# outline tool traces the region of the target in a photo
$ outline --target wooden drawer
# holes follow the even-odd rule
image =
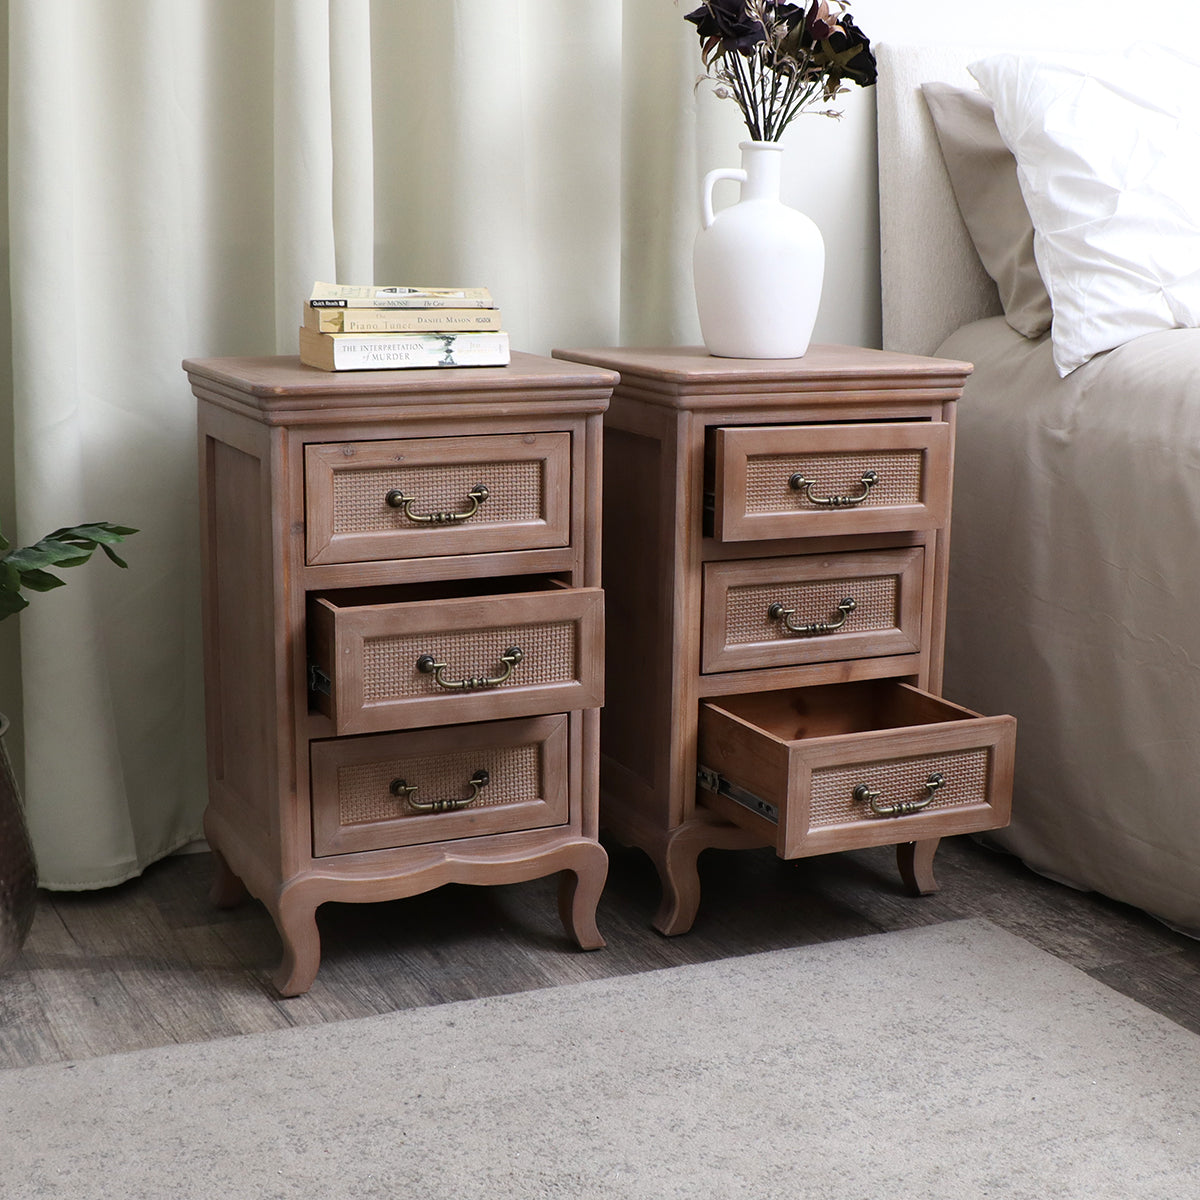
[[[366,589],[309,596],[310,699],[316,708],[333,719],[338,734],[361,733],[577,710],[602,704],[603,594],[600,588],[566,588],[493,595],[440,594],[432,587],[430,598],[411,600],[388,598],[412,594],[413,590]]]
[[[719,428],[712,433],[712,460],[714,536],[723,541],[732,541],[922,530],[943,526],[948,517],[950,478],[950,428],[945,422],[919,422]]]
[[[1010,716],[983,717],[905,684],[885,679],[714,699],[700,704],[698,739],[702,803],[737,824],[761,834],[786,859],[866,846],[922,840],[1001,827],[1009,822],[1016,721]]]
[[[568,717],[560,715],[364,737],[319,741],[311,743],[314,855],[320,856],[420,844],[561,825],[569,820]]]
[[[702,671],[710,673],[919,652],[921,635],[924,552],[919,546],[889,550],[708,563],[704,565]]]
[[[318,564],[471,554],[569,545],[571,436],[567,432],[503,434],[310,445],[306,447],[306,553],[309,564]]]

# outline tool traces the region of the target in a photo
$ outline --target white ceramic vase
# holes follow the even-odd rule
[[[818,311],[824,272],[824,242],[813,220],[779,201],[783,149],[775,142],[741,142],[742,169],[720,169],[707,173],[702,188],[702,226],[696,237],[693,256],[695,290],[702,335],[708,352],[714,356],[765,359],[801,357],[806,353]],[[712,200],[714,184],[723,178],[741,182],[739,202],[714,215]]]

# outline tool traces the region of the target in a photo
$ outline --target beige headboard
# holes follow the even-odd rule
[[[920,92],[920,83],[935,80],[972,88],[976,86],[965,66],[988,51],[961,47],[918,47],[883,44],[877,47],[878,162],[879,166],[883,339],[884,348],[913,353],[932,354],[950,333],[967,322],[1002,312],[995,286],[984,272],[958,211],[930,116]]]

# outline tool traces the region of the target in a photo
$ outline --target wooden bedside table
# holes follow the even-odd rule
[[[249,890],[271,911],[284,945],[275,984],[287,996],[309,988],[321,961],[315,909],[324,901],[378,901],[413,895],[447,883],[498,884],[563,872],[559,907],[566,929],[584,949],[602,946],[594,915],[608,866],[597,836],[598,707],[603,700],[603,616],[599,541],[601,422],[616,377],[604,370],[516,353],[506,368],[325,373],[288,358],[190,360],[184,364],[199,406],[209,798],[204,830],[219,864],[214,900],[234,904]]]
[[[653,923],[667,935],[690,929],[701,898],[696,859],[703,849],[773,846],[786,858],[896,843],[900,873],[916,893],[936,890],[932,864],[939,837],[1003,826],[1010,813],[1015,722],[1010,716],[982,717],[940,699],[956,398],[970,369],[969,364],[862,349],[815,345],[799,360],[739,360],[710,357],[701,348],[556,350],[554,356],[617,371],[621,377],[605,420],[604,545],[608,615],[607,698],[601,733],[601,825],[652,856],[663,883],[663,903]]]

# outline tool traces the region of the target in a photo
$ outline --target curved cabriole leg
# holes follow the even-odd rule
[[[566,932],[576,940],[582,950],[602,949],[606,943],[597,926],[596,911],[607,876],[608,866],[607,852],[597,842],[577,848],[575,854],[576,864],[560,873],[558,900],[559,914]]]
[[[914,895],[925,895],[934,893],[940,890],[933,873],[933,861],[941,839],[935,839],[898,844],[896,848],[898,869],[905,887]]]
[[[707,845],[697,836],[690,836],[686,826],[672,830],[661,856],[656,861],[662,887],[662,897],[659,909],[652,922],[654,928],[666,936],[673,936],[685,933],[693,926],[698,910],[701,890],[698,869],[698,856]]]
[[[304,898],[303,893],[285,890],[280,898],[276,915],[276,925],[283,944],[283,953],[280,966],[272,976],[272,983],[283,997],[299,996],[311,987],[320,965],[320,945],[319,932],[315,918],[316,904]]]
[[[231,869],[221,852],[213,846],[212,851],[215,868],[215,873],[210,892],[210,902],[217,908],[226,909],[236,907],[248,897],[248,891],[240,878]]]
[[[695,817],[670,831],[662,847],[650,854],[658,868],[663,891],[661,904],[652,923],[658,931],[669,937],[685,933],[692,927],[699,908],[701,886],[698,868],[699,854],[706,849],[749,849],[769,845],[761,837],[738,826],[709,816],[700,809]]]

